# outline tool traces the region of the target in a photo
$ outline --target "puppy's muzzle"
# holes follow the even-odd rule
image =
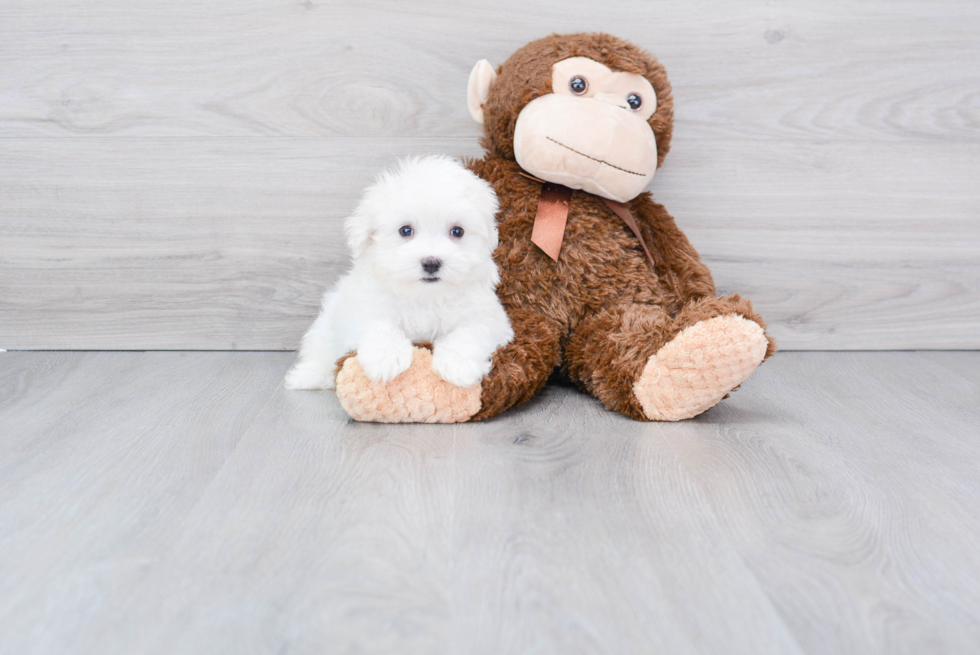
[[[441,261],[437,259],[432,257],[427,258],[422,260],[421,265],[423,269],[427,274],[431,276],[438,272],[441,267],[442,263]]]

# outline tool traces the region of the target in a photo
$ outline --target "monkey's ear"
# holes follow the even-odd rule
[[[470,114],[476,122],[482,124],[484,119],[482,104],[486,102],[492,84],[497,76],[492,65],[484,58],[475,65],[470,74],[468,84],[467,104]]]

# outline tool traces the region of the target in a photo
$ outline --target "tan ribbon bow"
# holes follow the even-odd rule
[[[572,190],[565,186],[549,183],[543,183],[532,231],[531,241],[556,262],[558,261],[566,224]]]
[[[556,262],[558,261],[566,224],[572,190],[562,185],[547,182],[521,172],[524,176],[543,183],[532,231],[531,241]],[[607,207],[628,226],[639,241],[654,270],[656,265],[653,257],[628,206],[624,203],[608,199],[602,198]]]

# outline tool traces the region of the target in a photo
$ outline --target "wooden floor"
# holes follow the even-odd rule
[[[490,423],[455,426],[351,424],[330,392],[285,392],[280,382],[292,357],[289,353],[0,352],[0,653],[12,653],[772,653],[979,652],[980,634],[980,352],[785,353],[777,355],[726,402],[694,421],[646,425],[609,413],[572,388],[550,387],[541,398]]]

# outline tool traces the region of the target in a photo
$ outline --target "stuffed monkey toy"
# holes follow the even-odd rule
[[[675,421],[696,416],[717,404],[776,349],[750,302],[736,295],[717,297],[711,273],[668,212],[644,191],[669,150],[673,123],[673,98],[664,67],[654,58],[631,43],[603,34],[551,35],[522,47],[495,71],[485,59],[477,64],[469,78],[468,105],[472,117],[483,126],[485,156],[466,165],[492,185],[499,197],[499,246],[493,255],[502,275],[498,294],[512,322],[515,339],[494,354],[492,370],[478,386],[462,390],[443,381],[432,372],[430,351],[418,347],[412,367],[390,383],[372,383],[364,376],[353,353],[339,360],[336,392],[345,410],[356,420],[392,422],[454,422],[489,419],[539,393],[555,369],[610,409],[637,420]]]

